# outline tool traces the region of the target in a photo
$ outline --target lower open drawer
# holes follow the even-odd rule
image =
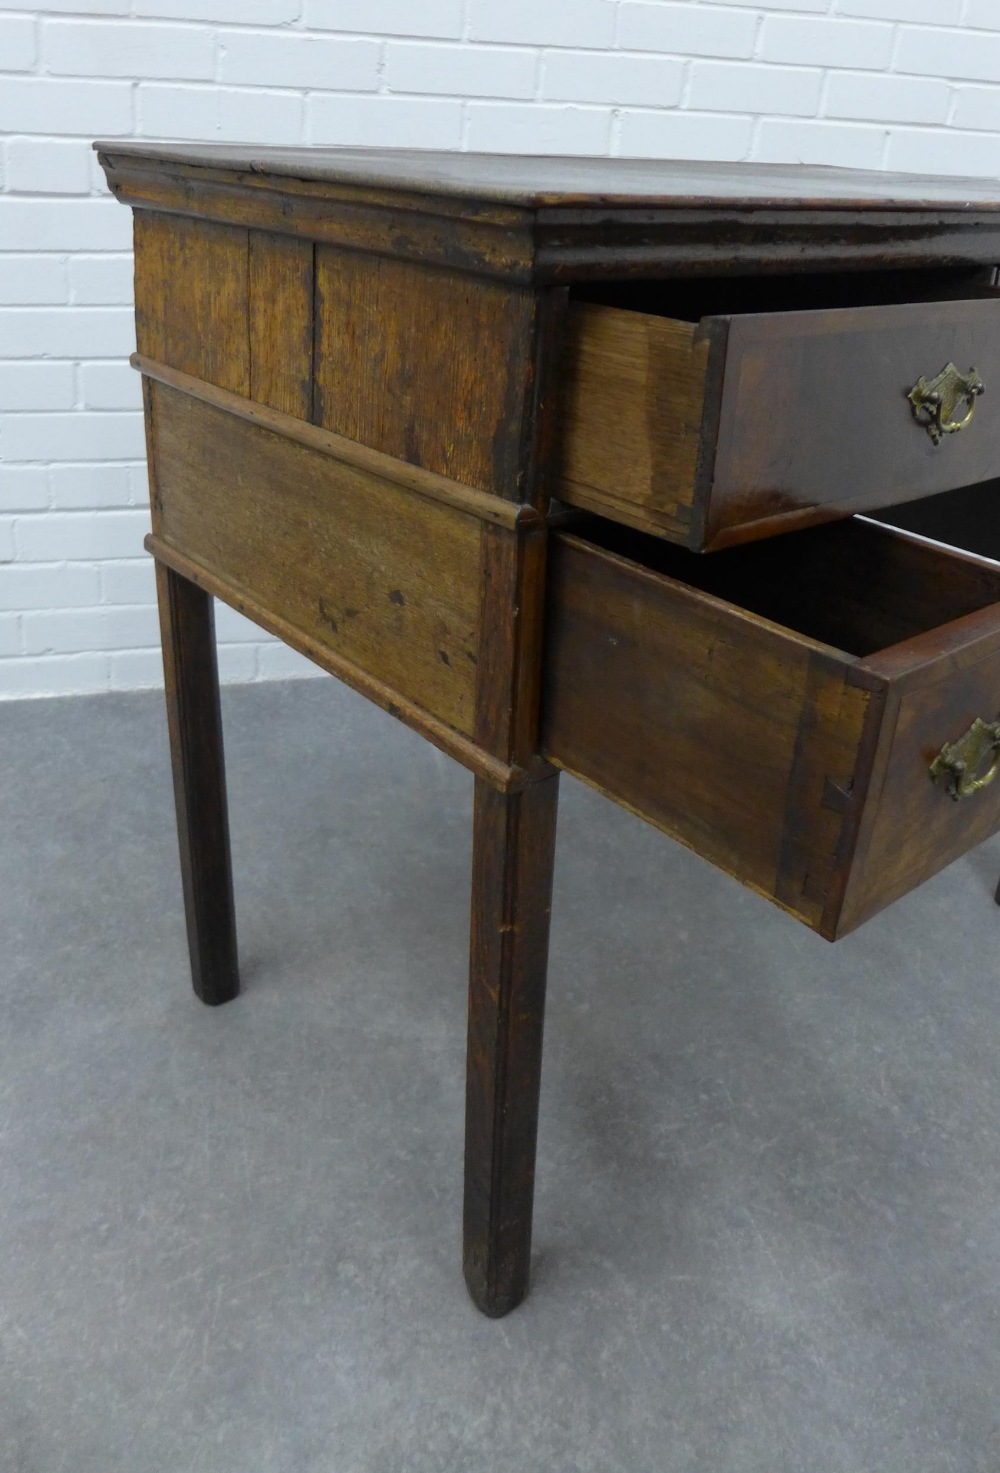
[[[832,939],[844,934],[1000,828],[1000,782],[992,783],[1000,736],[1000,567],[859,519],[703,557],[597,518],[583,518],[552,537],[542,745],[548,759],[595,786]]]

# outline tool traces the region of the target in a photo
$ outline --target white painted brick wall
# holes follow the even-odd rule
[[[152,569],[141,548],[147,521],[139,385],[125,361],[133,345],[129,212],[109,199],[88,147],[94,136],[155,136],[277,143],[358,144],[812,162],[1000,176],[1000,0],[383,0],[107,0],[95,11],[80,0],[53,0],[33,10],[24,0],[0,0],[0,698],[128,688],[160,683]],[[217,610],[223,679],[243,681],[306,673],[314,668],[230,611]]]

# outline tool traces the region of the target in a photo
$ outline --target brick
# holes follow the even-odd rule
[[[752,134],[752,120],[747,118],[694,114],[685,112],[651,113],[623,111],[621,118],[620,152],[625,156],[640,157],[735,161],[745,157],[750,146]]]
[[[0,613],[0,656],[11,656],[18,655],[22,652],[21,615],[17,613]]]
[[[676,53],[683,56],[704,55],[748,59],[753,55],[757,29],[757,14],[748,10],[724,11],[678,3],[623,3],[620,8],[618,45],[623,49],[652,50]]]
[[[657,107],[671,107],[680,101],[684,78],[684,64],[678,60],[662,57],[634,56],[608,52],[549,51],[544,56],[542,95],[547,100]]]
[[[829,78],[825,110],[828,117],[850,118],[864,121],[945,122],[950,105],[951,89],[946,83],[933,80],[844,72],[832,74]]]
[[[57,410],[72,409],[76,401],[75,375],[73,366],[70,362],[0,361],[0,411],[18,411],[38,409]],[[8,445],[4,443],[4,458],[15,458]]]
[[[0,340],[7,355],[27,358],[45,356],[64,358],[127,357],[135,348],[134,314],[127,308],[99,307],[74,308],[12,307],[0,309]]]
[[[570,105],[542,104],[468,104],[466,142],[470,151],[504,151],[514,153],[607,154],[610,144],[612,114],[609,108],[584,108]]]
[[[517,49],[390,42],[387,47],[383,79],[389,91],[479,97],[529,99],[534,96],[538,60],[535,52]]]
[[[19,610],[84,607],[96,604],[99,594],[99,572],[97,567],[84,564],[21,564],[11,563],[0,567],[0,609]]]
[[[142,409],[141,379],[139,375],[125,362],[93,362],[81,364],[79,372],[80,400],[83,408],[89,410]]]
[[[219,677],[223,684],[249,683],[257,679],[258,657],[261,644],[228,644],[220,643],[217,650]],[[257,630],[258,638],[265,637],[262,630]]]
[[[692,62],[687,104],[692,108],[707,111],[742,112],[814,116],[819,108],[823,75],[821,71],[795,67],[774,67],[758,63],[748,64],[706,61]]]
[[[213,32],[201,26],[89,20],[49,20],[42,23],[41,50],[44,66],[51,73],[78,76],[211,80],[215,73],[215,38]]]
[[[296,93],[257,89],[247,90],[219,88],[218,93],[219,123],[219,138],[224,141],[242,141],[250,138],[264,136],[271,145],[300,145],[304,135],[304,100]]]
[[[137,500],[130,466],[120,463],[110,464],[100,461],[93,463],[55,463],[48,468],[49,499],[53,509],[60,510],[92,509],[97,510],[145,504],[145,494]]]
[[[757,51],[760,60],[835,68],[842,67],[879,70],[889,66],[892,56],[894,28],[888,24],[806,16],[771,16],[764,19]]]
[[[15,545],[18,561],[90,561],[119,557],[136,558],[143,554],[143,539],[151,527],[148,511],[129,510],[104,512],[99,516],[82,513],[50,513],[17,518],[15,532]]]
[[[24,614],[22,624],[23,648],[27,655],[63,654],[122,648],[159,648],[159,623],[156,609],[145,606],[120,606],[64,610],[58,609],[31,611]]]
[[[6,72],[27,71],[34,68],[37,58],[36,22],[31,16],[0,16],[0,70]]]
[[[44,0],[44,4],[33,8],[49,13],[93,14],[94,0]],[[100,10],[103,15],[129,15],[131,8],[131,0],[100,0]],[[0,0],[0,10],[8,10],[23,11],[29,8],[26,0]]]
[[[107,655],[94,653],[81,655],[30,659],[23,658],[0,661],[0,699],[57,696],[98,692],[107,688],[109,660]]]
[[[131,214],[112,199],[78,199],[36,200],[5,197],[0,199],[0,239],[6,249],[14,251],[36,249],[40,251],[122,249],[131,246]]]
[[[110,604],[154,605],[156,601],[155,568],[152,558],[147,556],[141,560],[127,560],[104,563],[100,569],[101,589],[101,601]]]
[[[60,257],[37,254],[11,254],[0,254],[0,305],[40,305],[66,303],[68,295],[66,265]]]
[[[69,259],[69,284],[70,300],[76,305],[106,305],[131,304],[133,297],[133,257],[129,254],[87,256],[77,254]]]
[[[961,133],[956,130],[931,130],[891,128],[885,162],[887,168],[899,171],[948,174],[954,172],[956,159],[960,160],[962,175],[995,178],[997,173],[998,141],[994,134]]]
[[[110,652],[110,666],[109,685],[112,690],[129,690],[159,688],[164,684],[162,653],[160,647],[138,648]]]
[[[1000,36],[990,36],[980,32],[955,32],[937,28],[900,26],[895,59],[895,70],[937,77],[991,81],[1000,81]],[[957,167],[954,160],[946,172],[954,173]]]
[[[768,11],[776,11],[789,10],[799,12],[809,12],[826,14],[830,10],[831,0],[764,0],[764,5]],[[701,0],[703,4],[710,5],[731,6],[735,0]],[[735,1],[740,4],[740,0]]]
[[[954,128],[1000,132],[1000,92],[994,87],[971,87],[960,87],[956,90],[954,110],[950,121]],[[905,119],[904,121],[939,121],[939,119]],[[922,81],[914,84],[921,87],[928,86],[927,82]]]
[[[147,135],[200,140],[215,138],[225,141],[240,141],[252,137],[266,137],[270,145],[293,145],[301,142],[303,130],[303,98],[294,92],[265,91],[259,88],[239,89],[161,84],[139,86],[137,105],[141,131]]]
[[[85,141],[20,137],[9,140],[6,147],[5,186],[7,190],[24,193],[67,194],[85,194],[90,192],[92,150]]]
[[[301,35],[282,35],[264,31],[256,32],[233,31],[225,33],[221,41],[220,80],[225,83],[257,84],[267,87],[296,87],[334,90],[347,89],[353,92],[375,91],[378,86],[379,45],[376,41]]]
[[[12,413],[4,416],[2,426],[4,452],[11,460],[76,461],[91,459],[135,459],[143,454],[145,441],[141,414],[122,412],[93,413],[76,412],[72,413]]]
[[[522,0],[469,0],[469,38],[475,41],[505,42],[524,46],[539,45],[568,46],[581,49],[610,47],[613,43],[615,5],[608,0]]]
[[[233,643],[260,642],[263,637],[263,632],[259,626],[221,601],[217,601],[215,610],[217,639],[221,642]]]
[[[91,139],[97,136],[109,137],[130,134],[133,129],[132,87],[127,83],[98,81],[67,81],[36,77],[29,78],[5,77],[0,88],[0,130],[6,133],[79,134]]]
[[[818,164],[873,169],[880,168],[886,135],[885,129],[844,123],[775,120],[765,119],[761,121],[753,155],[754,159],[768,162]]]
[[[306,110],[309,142],[319,145],[345,145],[415,147],[450,149],[460,147],[462,127],[462,105],[458,101],[336,96],[318,94],[307,99]]]
[[[259,679],[282,679],[321,676],[325,673],[319,667],[291,648],[277,641],[257,647],[257,670]]]
[[[300,0],[135,0],[131,11],[137,17],[232,23],[244,25],[283,25],[297,19],[301,8]]]
[[[366,0],[362,5],[356,0],[305,0],[304,18],[307,28],[354,32],[368,32],[383,35],[413,35],[429,38],[435,37],[457,39],[462,35],[462,0],[408,0]]]
[[[45,466],[0,466],[0,509],[7,513],[20,511],[43,510],[49,505],[48,476]]]
[[[14,519],[10,517],[0,517],[0,564],[11,561],[15,555],[14,532]]]
[[[835,11],[840,15],[894,21],[925,22],[935,24],[960,24],[963,0],[835,0]]]
[[[1000,12],[994,0],[966,0],[965,26],[988,30],[1000,30]]]

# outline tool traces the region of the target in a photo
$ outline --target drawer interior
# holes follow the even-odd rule
[[[1000,567],[937,547],[860,517],[726,550],[706,556],[596,516],[572,517],[565,529],[608,552],[789,629],[858,660],[1000,602]]]
[[[592,283],[575,288],[572,295],[575,299],[693,323],[710,316],[877,306],[991,297],[996,294],[993,269],[941,271],[904,270],[873,272],[808,273],[800,276],[699,277],[658,281]]]

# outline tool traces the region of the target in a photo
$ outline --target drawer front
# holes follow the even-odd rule
[[[1000,298],[710,317],[695,325],[583,302],[571,309],[563,416],[562,499],[699,550],[715,549],[988,479],[1000,466],[1000,325]],[[959,423],[974,405],[971,421],[960,431],[938,435],[931,408],[916,415],[908,397],[922,379],[929,388],[950,362],[964,375],[974,368],[986,389],[980,400],[959,397],[945,423]]]
[[[884,566],[887,584],[874,590],[866,620],[858,610],[865,579],[845,580],[844,610],[834,612],[828,627],[902,630],[917,617],[913,608],[921,583],[949,586],[944,597],[929,604],[950,621],[871,656],[840,651],[567,532],[552,537],[549,622],[544,678],[542,748],[548,758],[675,837],[830,939],[844,934],[1000,828],[1000,783],[957,803],[946,786],[931,781],[931,763],[944,744],[957,741],[977,716],[990,723],[1000,718],[1000,570],[863,527],[859,534],[871,582]],[[846,546],[839,527],[805,535],[829,540],[833,569]],[[898,587],[898,618],[886,607]]]

